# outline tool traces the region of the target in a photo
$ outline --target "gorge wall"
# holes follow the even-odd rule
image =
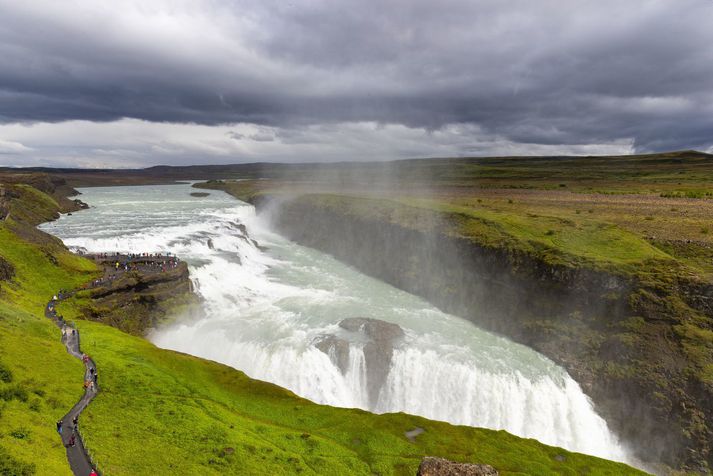
[[[198,301],[197,295],[193,293],[188,267],[185,262],[179,262],[176,267],[160,271],[132,270],[112,280],[105,279],[102,284],[90,290],[80,292],[77,301],[79,310],[84,318],[106,324],[131,334],[141,336],[181,311],[186,314],[192,312],[197,312],[198,308],[194,306]]]
[[[711,289],[676,281],[665,288],[650,286],[636,278],[599,271],[548,264],[525,254],[502,248],[485,248],[468,239],[437,231],[426,231],[394,222],[382,217],[344,213],[335,208],[320,206],[315,197],[304,196],[296,199],[278,201],[263,197],[255,200],[259,213],[269,216],[275,228],[291,240],[330,254],[364,272],[404,290],[423,297],[444,311],[463,317],[488,330],[500,333],[539,351],[567,369],[592,399],[601,415],[642,460],[707,473],[711,464],[711,423],[713,419],[713,395],[711,387],[691,373],[679,328],[684,324],[689,312],[711,318]]]

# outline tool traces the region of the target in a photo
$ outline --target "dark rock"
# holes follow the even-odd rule
[[[72,201],[76,206],[77,208],[82,210],[90,208],[88,207],[90,206],[86,203],[78,199],[76,199]]]
[[[367,380],[367,388],[370,402],[372,406],[376,404],[380,390],[389,374],[394,345],[404,337],[404,332],[398,325],[371,318],[348,318],[340,321],[339,326],[346,331],[359,334],[359,337],[355,340],[360,342],[367,341],[363,349],[364,354]],[[349,364],[349,351],[350,341],[333,335],[323,335],[314,344],[317,348],[327,354],[342,372],[346,374]]]
[[[417,472],[417,476],[499,476],[498,471],[490,465],[482,464],[458,463],[441,458],[431,457],[425,457],[422,461]]]
[[[349,363],[349,342],[333,335],[324,335],[319,337],[314,343],[317,348],[329,356],[342,373],[346,373]]]
[[[399,325],[372,318],[365,318],[359,317],[357,318],[349,318],[342,320],[339,324],[340,327],[351,332],[362,332],[374,341],[386,341],[390,342],[404,337],[404,333]]]
[[[0,281],[9,281],[13,277],[15,272],[13,267],[11,263],[7,261],[0,256]]]
[[[237,222],[230,222],[230,225],[240,231],[242,235],[247,236],[248,234],[246,226],[244,224]]]
[[[200,198],[208,197],[210,194],[211,193],[203,192],[194,192],[190,193],[190,196]]]
[[[214,244],[211,238],[208,238],[207,241],[207,245],[209,249],[214,250]]]

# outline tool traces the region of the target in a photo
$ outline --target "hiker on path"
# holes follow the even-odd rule
[[[59,420],[56,424],[57,429],[58,433],[62,434],[62,429],[63,421],[61,420]]]

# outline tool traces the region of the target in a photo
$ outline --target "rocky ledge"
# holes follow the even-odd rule
[[[189,313],[198,312],[195,305],[199,301],[193,291],[186,262],[178,262],[175,267],[161,268],[142,268],[116,274],[105,273],[104,277],[94,282],[89,289],[80,292],[77,296],[80,311],[86,319],[102,322],[134,335],[145,335],[148,330],[155,327],[181,311]],[[107,270],[112,268],[106,263]]]

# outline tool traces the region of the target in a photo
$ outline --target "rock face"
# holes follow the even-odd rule
[[[193,291],[186,262],[180,262],[176,268],[164,272],[150,273],[139,271],[131,271],[118,278],[86,292],[90,303],[79,308],[86,318],[107,324],[134,335],[144,335],[148,330],[157,326],[177,308],[192,310],[197,298]]]
[[[441,458],[431,457],[427,457],[422,460],[416,476],[499,476],[498,471],[490,465],[480,464],[458,463]]]
[[[347,372],[349,364],[350,350],[348,341],[333,335],[325,335],[319,337],[314,344],[317,348],[329,356],[332,361],[340,370],[344,374]]]
[[[374,406],[378,399],[379,393],[389,372],[394,347],[404,336],[403,330],[395,324],[376,319],[358,317],[360,318],[348,318],[340,321],[339,326],[350,334],[354,334],[354,341],[365,342],[363,350],[365,361],[367,384],[370,405]],[[335,365],[344,373],[348,371],[350,359],[350,340],[330,334],[322,336],[313,344],[320,350],[329,356]]]
[[[7,190],[4,185],[0,182],[0,220],[4,220],[9,213],[9,200],[7,196]]]

